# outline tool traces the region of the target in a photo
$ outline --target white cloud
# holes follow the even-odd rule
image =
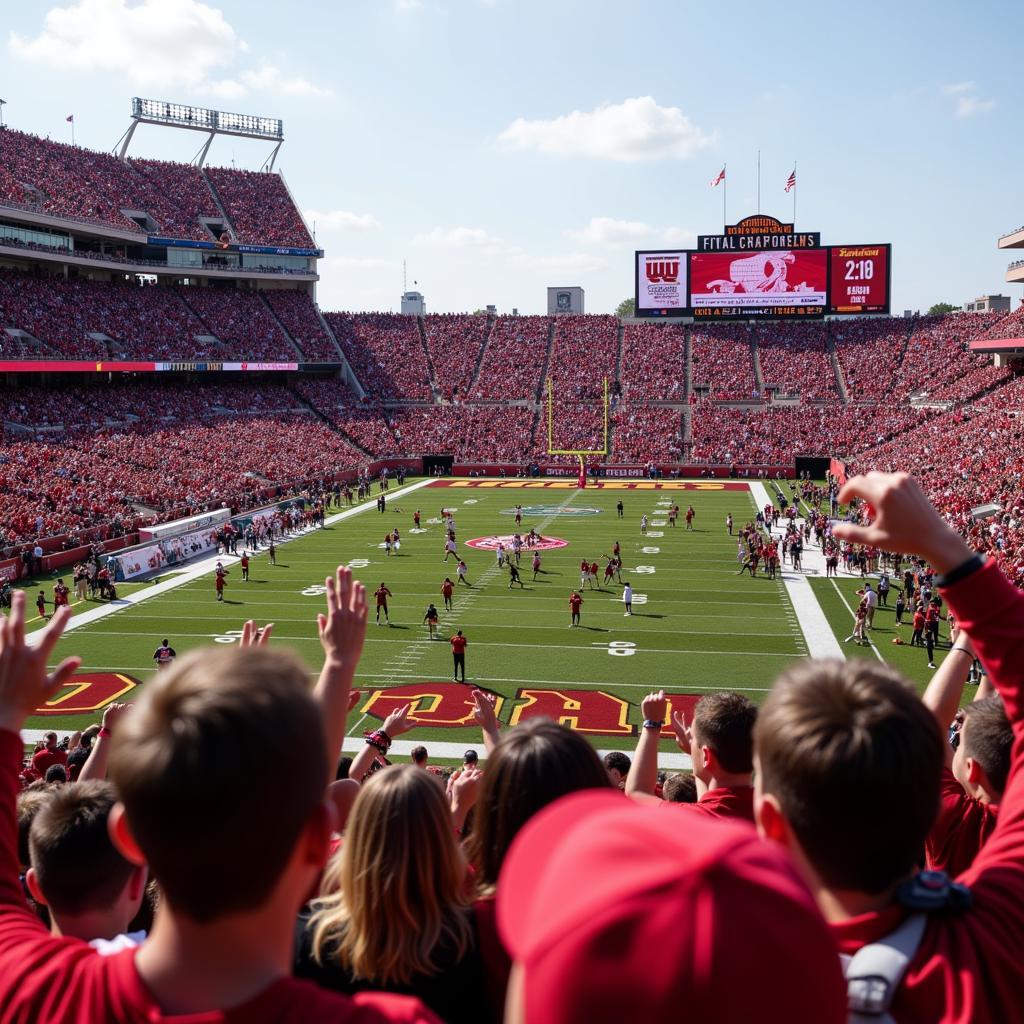
[[[266,63],[217,78],[250,52],[249,45],[240,39],[220,9],[196,0],[79,0],[47,11],[39,33],[31,38],[11,31],[7,47],[13,56],[64,71],[101,72],[106,78],[115,73],[123,74],[131,85],[140,88],[180,89],[192,93],[206,93],[219,99],[238,99],[252,92],[321,97],[331,94],[300,76],[288,76]]]
[[[502,240],[491,235],[482,228],[460,227],[445,229],[438,227],[427,233],[417,234],[412,241],[416,244],[437,245],[456,247],[490,247],[502,245]]]
[[[305,219],[311,223],[316,222],[317,230],[360,231],[367,231],[380,227],[379,221],[371,214],[360,214],[344,210],[319,211],[311,209],[305,211]]]
[[[568,236],[583,244],[598,245],[610,248],[620,248],[647,242],[669,245],[688,245],[696,241],[695,233],[687,229],[673,227],[658,229],[643,222],[620,220],[608,217],[593,217],[584,229],[565,232]]]
[[[989,98],[984,98],[978,95],[978,88],[972,80],[944,85],[941,90],[945,95],[955,98],[954,114],[958,118],[968,118],[978,114],[990,111],[996,106],[996,100]]]
[[[624,162],[664,159],[689,159],[711,144],[713,139],[698,127],[677,107],[662,107],[650,96],[627,99],[617,104],[607,104],[587,112],[577,111],[548,120],[517,119],[499,135],[499,142],[509,149],[530,149],[559,156],[580,156]]]

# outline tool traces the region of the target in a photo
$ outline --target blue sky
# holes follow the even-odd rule
[[[317,298],[328,309],[397,309],[404,259],[433,311],[474,309],[493,301],[501,311],[542,312],[546,285],[583,285],[589,312],[609,311],[633,290],[632,249],[683,243],[722,227],[722,192],[708,183],[727,163],[729,222],[756,211],[756,159],[761,149],[761,209],[788,221],[792,202],[782,189],[795,160],[798,174],[797,228],[820,231],[824,243],[893,243],[893,309],[897,311],[994,292],[1020,294],[1002,278],[1012,255],[996,250],[997,236],[1024,222],[1023,136],[1014,98],[1019,66],[1020,9],[1018,3],[820,2],[816,5],[582,0],[352,0],[278,3],[183,0],[44,0],[5,8],[5,121],[14,127],[67,141],[73,111],[79,144],[109,150],[128,124],[131,95],[283,117],[287,139],[278,163],[327,252]],[[142,126],[132,142],[135,154],[189,160],[203,141],[192,134]],[[222,139],[212,149],[211,161],[258,168],[269,148],[260,143]]]

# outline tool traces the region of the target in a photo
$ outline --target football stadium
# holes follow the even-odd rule
[[[0,125],[0,733],[4,750],[0,1021],[672,1021],[690,1006],[712,1021],[764,1019],[798,1021],[1023,1021],[1024,793],[1024,496],[1021,489],[1024,302],[998,294],[924,311],[900,308],[916,226],[837,216],[797,216],[798,166],[763,196],[726,195],[735,173],[718,141],[702,140],[710,205],[692,233],[624,221],[608,258],[627,301],[588,313],[589,263],[561,270],[514,306],[481,305],[467,285],[460,311],[428,312],[429,291],[402,271],[391,308],[348,309],[360,292],[330,290],[371,253],[336,255],[290,169],[317,160],[318,138],[264,113],[279,98],[332,94],[274,70],[233,112],[212,101],[233,91],[183,85],[158,100],[98,87],[72,47],[66,69],[89,89],[70,106],[116,109],[125,132],[108,148],[76,141],[74,113],[59,126],[22,117]],[[63,30],[128,36],[134,19],[196,12],[188,31],[222,32],[224,12],[189,0],[87,0],[49,13],[37,39],[10,36],[17,60],[52,60]],[[984,116],[995,104],[968,81],[941,89],[960,119]],[[443,241],[478,260],[496,240],[458,229]],[[1024,248],[1023,228],[987,238],[992,250]],[[405,0],[391,14],[427,18],[431,9]],[[590,115],[576,111],[560,126],[571,135]],[[1007,225],[1019,214],[988,196]],[[1019,260],[1002,283],[1024,283]]]

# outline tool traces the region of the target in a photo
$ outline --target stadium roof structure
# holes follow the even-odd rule
[[[1024,336],[1015,338],[995,339],[981,339],[969,342],[969,348],[972,352],[996,354],[1024,354]]]

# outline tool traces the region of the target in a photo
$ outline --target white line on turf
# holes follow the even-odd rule
[[[178,572],[174,576],[103,606],[75,614],[64,630],[65,634],[115,614],[124,609],[134,606],[191,582],[213,571],[218,561],[230,566],[238,562],[238,557],[212,554],[197,561],[191,568]],[[375,499],[344,510],[326,519],[325,526],[329,526],[363,512],[375,505]],[[429,484],[431,480],[427,479],[406,486],[388,494],[389,500],[405,495]],[[304,531],[281,539],[278,543],[278,547],[308,535],[311,531]],[[38,642],[39,630],[28,635],[27,641],[31,646]]]
[[[831,582],[837,593],[850,614],[853,620],[855,615],[853,610],[840,589],[839,588],[834,578]],[[868,644],[877,658],[884,663],[886,661],[872,640],[867,636],[867,632],[865,629],[865,636],[868,640]]]
[[[814,658],[834,658],[845,659],[845,655],[832,630],[807,577],[801,572],[782,570],[782,580],[807,644],[809,655]],[[762,510],[765,505],[773,504],[764,485],[753,481],[749,486],[757,507]],[[815,552],[808,548],[805,557],[809,568],[814,568]]]

